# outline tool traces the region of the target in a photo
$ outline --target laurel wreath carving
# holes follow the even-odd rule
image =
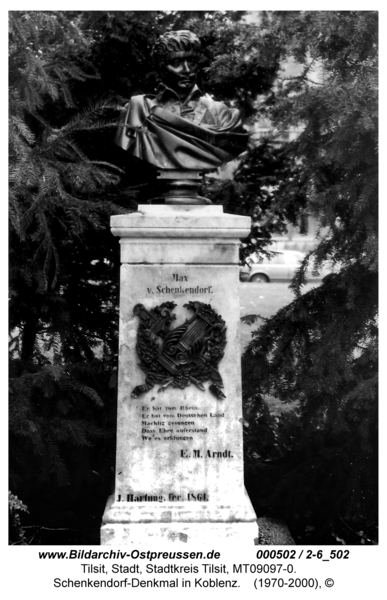
[[[137,304],[132,311],[139,319],[136,348],[140,368],[145,372],[145,383],[134,388],[131,395],[134,399],[152,389],[157,384],[161,385],[157,391],[162,392],[169,386],[183,389],[191,384],[205,392],[204,382],[210,381],[209,391],[219,400],[225,398],[223,382],[217,366],[223,357],[226,344],[226,323],[210,305],[195,300],[182,305],[194,314],[182,324],[172,329],[171,324],[177,318],[173,311],[177,305],[173,302],[165,302],[149,310],[142,304]]]

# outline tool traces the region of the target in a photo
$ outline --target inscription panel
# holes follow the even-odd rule
[[[240,363],[234,356],[234,349],[239,347],[238,330],[239,322],[238,267],[214,267],[190,266],[178,270],[175,266],[159,266],[123,265],[121,278],[120,353],[116,495],[116,502],[219,502],[229,501],[243,493],[243,464],[240,389]],[[194,342],[188,350],[187,362],[176,362],[183,373],[184,366],[199,362],[198,370],[186,369],[186,379],[182,381],[167,369],[170,378],[160,377],[159,368],[164,362],[164,346],[169,334],[175,330],[178,343],[192,324],[200,330],[200,318],[196,316],[204,306],[208,315],[217,316],[219,328],[215,333],[227,336],[227,343],[220,344],[220,360],[211,363],[210,356],[205,352],[209,337],[214,342],[211,348],[217,348],[214,332],[203,327],[204,334],[193,336]],[[148,369],[144,369],[144,356],[138,350],[138,333],[147,318],[156,329],[151,333],[157,354],[148,364]],[[158,335],[164,325],[148,315],[155,315],[163,304],[167,309],[166,319],[176,316],[166,335]],[[201,368],[213,369],[214,363],[219,377],[196,377]],[[144,332],[139,337],[145,353],[146,338]],[[222,394],[210,392],[211,385],[217,385]],[[186,347],[191,337],[183,338]],[[148,338],[148,351],[152,349]]]

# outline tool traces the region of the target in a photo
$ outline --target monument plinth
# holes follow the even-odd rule
[[[108,501],[101,531],[101,544],[148,546],[152,542],[216,544],[236,541],[251,545],[258,536],[256,517],[244,487],[239,323],[240,317],[238,251],[240,240],[250,233],[250,218],[226,214],[220,206],[190,205],[140,205],[137,213],[111,217],[112,234],[120,237],[121,251],[120,330],[116,475],[114,495]]]

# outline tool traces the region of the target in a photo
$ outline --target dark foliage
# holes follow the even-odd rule
[[[275,205],[287,206],[283,193],[293,198],[296,211],[305,209],[318,214],[321,225],[329,228],[328,233],[305,261],[293,283],[296,299],[262,324],[254,334],[245,356],[243,367],[249,428],[250,452],[264,456],[266,451],[255,434],[262,425],[261,406],[269,394],[284,403],[295,403],[299,416],[297,420],[298,434],[279,460],[277,451],[272,453],[273,464],[268,469],[262,460],[249,460],[249,472],[257,478],[256,489],[264,471],[270,481],[271,493],[266,497],[265,507],[286,517],[300,539],[313,543],[374,543],[377,539],[377,142],[377,14],[372,12],[317,13],[275,13],[267,16],[273,36],[279,35],[285,40],[284,53],[292,54],[305,66],[300,76],[285,80],[268,110],[276,126],[282,129],[301,122],[303,131],[294,142],[283,147],[283,152],[290,153],[299,176],[293,177],[283,189],[279,187]],[[311,259],[316,270],[327,259],[336,265],[336,272],[324,280],[321,286],[301,296],[306,266]],[[280,446],[289,440],[295,425],[284,415],[284,433],[278,433]],[[323,80],[316,83],[308,79],[314,63],[318,63]]]
[[[119,170],[109,162],[94,160],[82,150],[79,137],[106,127],[103,105],[83,108],[73,92],[73,82],[94,79],[98,74],[89,59],[89,41],[84,34],[65,14],[39,12],[10,13],[10,330],[11,334],[10,399],[10,486],[29,507],[32,524],[53,526],[53,514],[61,515],[66,497],[70,513],[97,489],[89,484],[96,477],[100,486],[108,489],[110,477],[103,478],[104,463],[100,462],[98,468],[93,467],[98,454],[112,457],[114,438],[109,415],[113,411],[115,387],[113,365],[117,350],[117,284],[118,252],[107,239],[109,215],[122,209],[114,201],[113,191],[119,182]]]
[[[303,188],[305,181],[305,175],[300,169],[295,155],[288,148],[286,144],[279,145],[275,140],[263,139],[258,145],[253,147],[242,157],[232,180],[218,180],[208,177],[202,192],[216,204],[222,204],[226,213],[249,215],[252,219],[252,226],[250,235],[244,242],[241,252],[241,260],[245,259],[253,252],[259,252],[264,255],[268,254],[268,244],[270,244],[272,235],[287,233],[287,223],[298,225],[302,224],[303,216],[307,214],[307,197]]]

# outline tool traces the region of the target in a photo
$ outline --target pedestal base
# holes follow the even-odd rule
[[[114,504],[113,497],[109,498],[106,508],[101,529],[101,545],[132,545],[136,547],[149,547],[153,544],[161,544],[164,548],[166,544],[198,546],[211,546],[216,549],[228,544],[242,544],[248,547],[258,543],[258,527],[255,514],[247,493],[239,505],[227,506],[215,506],[208,504],[187,502],[178,504],[133,503],[122,502]]]
[[[221,549],[225,544],[253,546],[258,535],[256,517],[243,485],[243,446],[239,327],[239,279],[238,252],[240,240],[250,234],[250,218],[225,214],[221,206],[184,205],[174,206],[140,205],[136,213],[111,217],[112,231],[121,238],[120,327],[115,495],[108,504],[103,519],[101,541],[102,545],[163,546],[168,544],[206,546]],[[185,184],[189,188],[199,182],[198,173],[188,172]],[[174,186],[179,174],[171,171],[161,173]],[[185,200],[178,194],[175,199]]]

